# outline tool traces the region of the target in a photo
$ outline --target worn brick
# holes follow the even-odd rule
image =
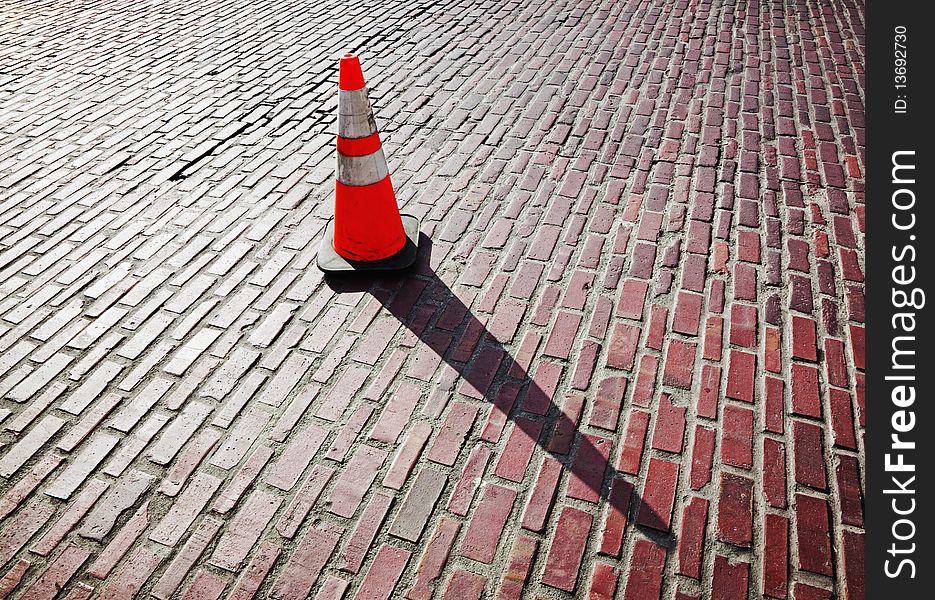
[[[627,370],[631,370],[633,366],[640,332],[639,328],[622,323],[617,323],[612,334],[607,356],[607,365],[611,367]]]
[[[830,516],[827,501],[816,497],[804,494],[795,494],[796,536],[799,551],[798,556],[798,565],[801,569],[829,576],[833,575],[830,532]]]
[[[598,502],[600,498],[600,492],[609,457],[611,443],[609,439],[591,435],[583,435],[578,445],[571,468],[571,474],[568,481],[567,496],[594,503]]]
[[[437,502],[443,491],[448,479],[447,475],[430,468],[424,468],[419,472],[404,499],[389,530],[391,535],[414,542],[418,541]]]
[[[52,415],[47,415],[21,438],[5,453],[0,461],[0,476],[8,478],[15,473],[47,442],[64,426],[65,421]]]
[[[383,544],[377,553],[371,566],[358,589],[355,600],[376,599],[387,600],[392,597],[400,577],[408,562],[411,555],[409,552],[388,544]]]
[[[321,447],[327,435],[326,430],[313,424],[311,424],[300,432],[294,435],[284,449],[280,457],[272,466],[263,480],[270,485],[286,491],[292,489]]]
[[[696,335],[698,334],[702,308],[703,296],[688,292],[679,292],[676,307],[673,317],[672,330],[676,332],[688,335]]]
[[[824,461],[824,449],[822,428],[812,423],[800,420],[792,420],[792,429],[794,444],[794,463],[795,481],[819,490],[825,490],[827,486]]]
[[[664,384],[684,389],[691,389],[692,376],[697,350],[697,345],[674,339],[669,342],[662,380]]]
[[[749,402],[753,402],[756,361],[756,355],[738,350],[732,350],[730,353],[726,393],[728,397]]]
[[[711,585],[711,598],[721,600],[737,600],[748,597],[749,579],[749,564],[739,561],[734,564],[721,554],[715,555],[713,574]]]
[[[169,511],[149,534],[150,539],[168,546],[175,546],[200,512],[205,507],[221,484],[221,479],[206,473],[198,473],[191,481],[183,492],[177,498]]]
[[[479,600],[484,590],[486,583],[486,578],[478,574],[457,568],[452,573],[443,596],[443,600]]]
[[[416,571],[416,578],[412,585],[406,592],[405,597],[411,600],[426,600],[431,597],[433,585],[440,579],[461,526],[458,522],[443,516],[439,521],[425,548]]]
[[[717,529],[719,539],[741,547],[749,547],[752,539],[753,521],[753,483],[751,479],[735,475],[721,473],[720,492],[717,509]]]
[[[210,559],[210,563],[230,571],[237,571],[244,560],[250,552],[254,543],[265,529],[275,513],[282,504],[282,499],[261,489],[256,489],[247,498],[238,512],[230,521],[226,530],[219,540]]]
[[[212,507],[213,511],[223,514],[233,508],[242,495],[255,480],[273,455],[273,450],[267,446],[261,444],[241,466],[228,483],[216,500]]]
[[[309,593],[335,548],[342,532],[340,528],[332,524],[323,524],[317,527],[309,529],[275,581],[270,591],[273,597],[286,598],[305,598]]]
[[[791,385],[792,407],[793,413],[816,418],[821,418],[822,414],[817,369],[811,366],[794,363],[791,369]]]
[[[497,598],[504,600],[517,600],[521,597],[531,570],[538,543],[536,539],[530,536],[520,535],[514,543],[511,552],[509,562],[504,572]]]
[[[656,421],[651,446],[656,449],[676,453],[681,453],[682,449],[685,424],[685,418],[686,408],[674,405],[667,394],[663,394],[656,409]]]
[[[462,470],[461,475],[450,496],[446,509],[453,513],[462,516],[466,515],[469,507],[480,484],[481,476],[485,470],[491,455],[491,451],[487,445],[477,445],[469,455]]]
[[[681,522],[680,536],[681,540],[678,546],[678,573],[697,580],[701,580],[701,571],[704,552],[705,532],[708,510],[708,501],[699,497],[693,497],[683,510]]]
[[[505,446],[496,465],[495,472],[498,476],[517,482],[522,481],[524,477],[529,461],[537,444],[543,423],[520,417],[514,420],[514,424]]]
[[[179,552],[167,567],[152,590],[152,595],[161,600],[166,600],[171,597],[191,570],[221,528],[222,521],[209,516],[204,518],[199,524]]]
[[[570,592],[574,590],[578,579],[579,571],[592,521],[591,515],[580,510],[570,507],[565,507],[560,515],[553,538],[550,551],[547,557],[542,577],[542,582],[547,585]]]
[[[359,572],[368,551],[387,515],[393,502],[392,497],[382,493],[377,493],[371,498],[345,544],[342,554],[344,561],[340,569],[353,573]]]
[[[723,417],[723,424],[721,432],[721,459],[723,463],[746,469],[751,469],[753,457],[753,428],[754,414],[752,410],[731,404],[724,406]]]
[[[143,586],[162,561],[162,557],[157,553],[147,548],[141,546],[134,550],[116,576],[109,579],[101,594],[101,598],[109,600],[119,600],[123,598],[133,597]]]
[[[639,524],[663,531],[669,531],[674,504],[679,467],[678,463],[651,457],[646,481],[643,487],[642,500],[637,518]]]
[[[484,490],[476,510],[465,532],[459,552],[462,556],[490,564],[495,554],[502,529],[512,509],[516,496],[516,491],[497,485],[488,485]]]
[[[425,422],[418,422],[413,425],[400,445],[383,480],[383,485],[395,489],[400,489],[404,486],[407,479],[416,462],[421,455],[427,441],[432,432],[432,427]]]
[[[695,429],[693,448],[691,457],[692,461],[690,473],[690,485],[693,490],[700,490],[711,480],[716,434],[714,430],[698,425]]]
[[[621,478],[614,478],[608,498],[607,511],[604,520],[599,551],[602,554],[619,558],[622,548],[624,534],[627,526],[629,510],[633,489],[633,484]]]
[[[460,452],[467,433],[472,427],[478,411],[478,407],[462,402],[455,402],[452,406],[442,424],[438,434],[429,449],[427,456],[432,461],[449,466],[453,464]]]
[[[666,550],[661,546],[647,539],[639,539],[634,546],[626,582],[623,598],[629,600],[655,599],[660,597],[662,588],[663,567],[666,557]]]
[[[370,438],[387,443],[394,443],[405,426],[409,421],[415,406],[421,398],[421,393],[414,385],[403,384],[396,392],[387,403],[370,433]]]
[[[5,563],[15,556],[42,527],[50,518],[54,511],[51,507],[38,504],[33,502],[11,518],[0,531],[0,558]]]
[[[763,595],[774,598],[786,598],[788,590],[788,519],[779,515],[767,513],[765,517],[763,574]]]
[[[148,511],[149,507],[149,500],[140,506],[103,549],[94,562],[88,569],[89,574],[99,579],[105,579],[129,551],[150,524]]]
[[[52,497],[64,500],[70,498],[77,488],[82,485],[94,470],[120,441],[118,436],[100,432],[95,435],[59,476],[45,489],[44,493]]]

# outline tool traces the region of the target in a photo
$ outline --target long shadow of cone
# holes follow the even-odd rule
[[[674,535],[670,534],[671,498],[647,495],[641,498],[633,494],[633,484],[620,477],[610,454],[611,439],[579,433],[577,424],[521,366],[437,275],[430,266],[431,240],[422,235],[419,260],[413,270],[382,275],[378,278],[354,273],[330,274],[324,280],[336,293],[363,292],[371,294],[383,307],[448,365],[460,381],[456,392],[468,397],[494,404],[480,435],[481,441],[499,441],[507,419],[526,434],[569,472],[567,496],[595,503],[605,503],[657,543],[667,547],[675,545]],[[435,389],[435,394],[442,394],[446,404],[451,391],[445,388],[443,375],[432,380],[436,384],[442,379],[442,387]],[[613,436],[624,439],[622,422]],[[543,527],[548,515],[541,515]]]

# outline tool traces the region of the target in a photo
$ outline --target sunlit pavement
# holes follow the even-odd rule
[[[863,598],[864,156],[862,3],[561,1],[431,3],[240,0],[36,0],[0,6],[0,534],[0,597],[133,598],[454,598]],[[422,221],[421,257],[414,273],[326,281],[314,265],[323,227],[332,210],[338,57],[349,49],[359,52],[400,205]]]

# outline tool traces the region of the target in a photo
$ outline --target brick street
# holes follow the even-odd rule
[[[130,0],[3,0],[0,11],[0,598],[379,599],[383,598],[862,599],[864,526],[864,159],[863,2],[743,2],[635,0],[422,1]],[[401,210],[423,219],[419,262],[412,273],[327,278],[314,266],[323,228],[333,209],[338,56],[359,52]]]

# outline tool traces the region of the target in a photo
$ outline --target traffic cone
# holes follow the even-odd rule
[[[415,262],[418,248],[419,221],[416,217],[400,214],[374,118],[358,57],[352,54],[345,54],[339,62],[339,105],[337,143],[337,162],[334,218],[327,225],[316,264],[324,271],[383,270],[404,269]]]

